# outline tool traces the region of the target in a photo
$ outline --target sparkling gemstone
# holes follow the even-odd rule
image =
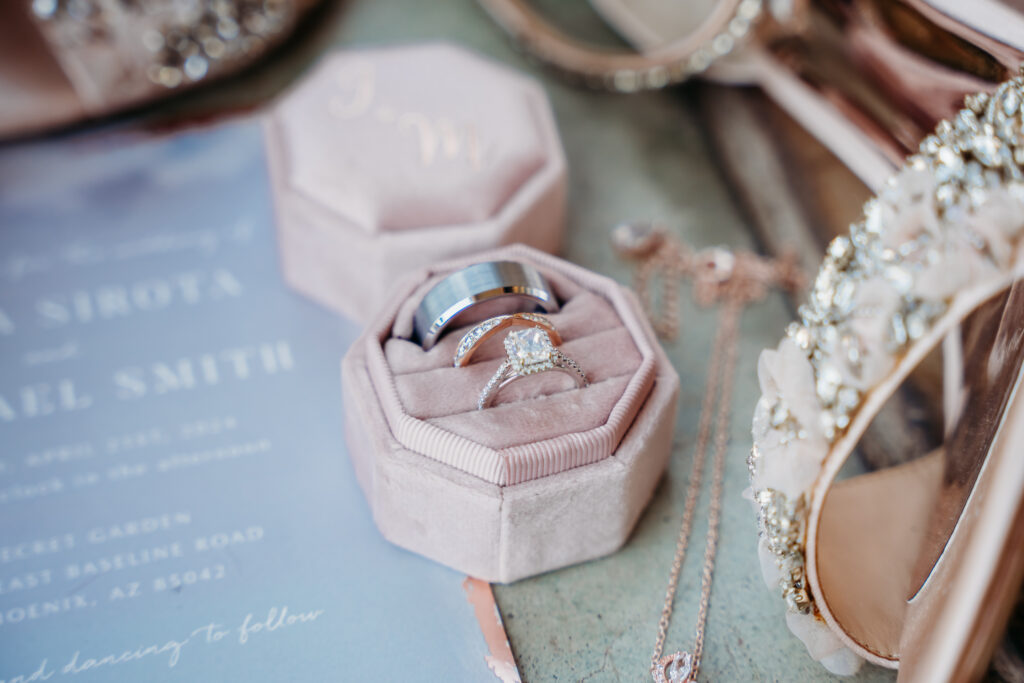
[[[958,134],[966,136],[973,134],[978,131],[980,124],[975,114],[969,110],[961,110],[957,115],[955,119],[955,128]]]
[[[203,78],[207,73],[209,65],[207,60],[201,56],[196,54],[187,57],[183,65],[183,69],[186,76],[193,81],[197,81]]]
[[[988,93],[979,93],[966,96],[964,102],[965,107],[970,109],[977,114],[980,114],[985,108],[989,99]]]
[[[880,203],[876,200],[870,200],[865,206],[865,216],[864,227],[867,232],[876,235],[881,233],[884,227],[883,222],[882,209]]]
[[[901,314],[894,314],[891,319],[890,324],[890,335],[892,340],[896,346],[901,347],[907,343],[908,335],[904,319]]]
[[[701,72],[707,69],[710,65],[712,60],[712,56],[708,50],[704,48],[700,48],[690,58],[688,62],[689,68],[695,72]]]
[[[822,411],[820,420],[822,431],[825,437],[830,441],[835,440],[837,427],[836,425],[835,416],[829,411]]]
[[[1020,104],[1020,96],[1016,88],[1010,86],[1005,89],[1000,98],[1000,103],[1003,114],[1008,117],[1012,116],[1017,110]]]
[[[828,353],[834,353],[835,346],[839,339],[839,333],[837,329],[834,325],[825,325],[817,328],[816,333],[817,345]]]
[[[833,294],[832,304],[840,313],[845,314],[849,312],[852,307],[853,298],[856,290],[853,280],[848,277],[844,277],[836,285]]]
[[[996,126],[997,135],[1005,142],[1011,145],[1019,145],[1021,141],[1020,138],[1020,129],[1017,117],[1011,117],[999,121]]]
[[[749,475],[752,480],[756,475],[757,465],[761,456],[760,452],[756,444],[754,444],[751,449],[747,458],[747,464]]]
[[[985,166],[994,167],[1001,165],[1002,161],[1002,145],[989,126],[985,133],[974,135],[971,139],[971,149],[975,157]]]
[[[789,609],[794,612],[801,613],[809,613],[812,603],[804,582],[804,571],[802,567],[795,567],[789,572],[785,573],[783,577],[780,581],[783,589],[783,597]]]
[[[719,55],[724,55],[728,53],[733,49],[734,43],[734,38],[726,32],[715,37],[712,43],[712,46],[715,52]]]
[[[920,339],[927,331],[927,314],[922,307],[910,312],[905,318],[905,324],[908,337],[912,340]]]
[[[828,255],[840,266],[846,265],[853,253],[852,245],[849,238],[842,236],[838,236],[832,240],[828,248]]]
[[[955,187],[951,184],[943,184],[936,189],[936,199],[941,207],[946,210],[951,209],[959,199],[960,195]]]
[[[510,359],[513,363],[517,372],[528,373],[545,369],[550,363],[553,350],[553,345],[546,331],[536,328],[525,328],[511,331],[506,338],[505,343]]]
[[[944,143],[950,141],[953,136],[953,128],[951,123],[947,120],[941,120],[936,126],[935,132],[939,139]]]
[[[937,153],[936,157],[938,164],[935,170],[936,178],[938,182],[943,183],[959,178],[963,170],[963,159],[954,149],[948,146],[941,146]]]
[[[846,414],[856,408],[859,402],[859,392],[855,389],[851,387],[843,387],[837,392],[836,403],[837,408]]]
[[[824,364],[819,367],[818,376],[816,383],[816,390],[819,397],[824,405],[831,405],[835,400],[842,381],[842,375],[832,364]]]
[[[825,308],[829,307],[832,303],[835,291],[836,282],[838,275],[834,267],[826,265],[819,271],[814,284],[814,297],[815,301],[820,307]]]
[[[40,18],[47,19],[55,15],[58,8],[58,0],[33,0],[31,6],[34,13]]]
[[[806,352],[810,350],[812,340],[810,331],[806,327],[794,322],[787,327],[787,333],[798,346],[802,350]]]
[[[760,12],[762,4],[761,0],[743,0],[740,4],[735,15],[750,20],[756,18]]]
[[[790,416],[788,408],[783,401],[779,400],[771,407],[770,420],[772,426],[777,428],[783,425],[788,421]]]
[[[669,71],[665,66],[657,65],[647,72],[645,80],[647,87],[651,89],[660,89],[666,86],[669,82]]]
[[[742,37],[750,30],[750,21],[741,17],[734,17],[729,25],[729,30],[735,37]]]
[[[933,155],[937,153],[941,146],[941,142],[937,136],[933,135],[929,135],[921,142],[919,148],[922,153]]]

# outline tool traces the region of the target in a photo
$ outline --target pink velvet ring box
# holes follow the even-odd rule
[[[401,283],[384,309],[352,347],[342,363],[346,439],[355,471],[381,533],[393,543],[473,576],[494,582],[509,582],[608,554],[622,546],[651,496],[670,455],[679,381],[631,292],[607,278],[525,246],[515,245],[420,271]],[[467,367],[452,367],[455,347],[468,326],[447,332],[429,352],[410,340],[413,311],[425,292],[445,275],[472,262],[508,260],[530,263],[544,274],[562,303],[560,312],[548,316],[564,338],[561,349],[585,369],[591,384],[579,390],[562,372],[546,372],[519,379],[502,390],[494,407],[477,411],[477,396],[506,356],[500,337],[487,341]]]
[[[457,47],[441,44],[337,52],[325,58],[313,72],[274,106],[264,121],[283,272],[287,282],[299,292],[361,323],[376,315],[395,281],[424,265],[512,243],[524,243],[552,253],[561,245],[566,203],[566,163],[550,106],[536,82]]]

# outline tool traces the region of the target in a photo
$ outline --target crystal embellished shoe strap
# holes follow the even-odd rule
[[[566,79],[594,89],[628,92],[661,88],[687,79],[703,72],[716,60],[730,53],[753,29],[764,10],[764,0],[720,0],[694,33],[652,55],[610,51],[589,46],[576,41],[557,30],[530,8],[524,0],[479,0],[494,20],[511,35],[527,54],[550,67]]]
[[[830,244],[809,296],[777,348],[762,352],[758,368],[761,390],[752,425],[753,444],[749,465],[759,528],[758,550],[766,583],[780,592],[788,607],[787,624],[821,663],[836,673],[852,673],[864,658],[882,666],[896,666],[900,655],[894,647],[883,649],[849,635],[823,596],[819,538],[821,517],[832,480],[886,400],[924,355],[981,303],[1024,273],[1024,79],[1019,76],[1000,85],[995,92],[967,96],[963,108],[949,121],[940,122],[900,170],[864,208],[864,216]]]
[[[264,54],[270,46],[284,37],[302,12],[314,0],[159,0],[148,2],[129,0],[13,0],[28,3],[33,17],[86,108],[96,114],[220,76]]]

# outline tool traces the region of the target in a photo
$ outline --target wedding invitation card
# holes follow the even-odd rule
[[[358,329],[285,288],[280,277],[259,123],[246,121],[156,140],[106,134],[0,149],[0,681],[173,681],[486,680],[487,648],[462,584],[465,577],[387,544],[376,531],[344,449],[339,362]]]

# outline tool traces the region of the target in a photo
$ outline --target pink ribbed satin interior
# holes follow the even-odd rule
[[[404,338],[410,331],[412,312],[421,295],[437,278],[418,288],[398,310],[391,333],[371,353],[370,368],[392,429],[399,441],[407,447],[502,485],[529,480],[592,462],[611,455],[651,389],[655,372],[653,349],[632,297],[608,279],[593,275],[594,281],[584,283],[557,268],[541,268],[562,302],[561,311],[549,316],[563,337],[562,351],[580,363],[591,383],[581,390],[567,374],[551,371],[519,379],[502,389],[494,406],[482,411],[475,409],[479,393],[504,359],[503,333],[492,338],[474,355],[473,363],[460,369],[451,366],[455,347],[468,326],[451,330],[429,351]],[[577,276],[586,272],[572,267]],[[552,265],[565,263],[551,258]]]

